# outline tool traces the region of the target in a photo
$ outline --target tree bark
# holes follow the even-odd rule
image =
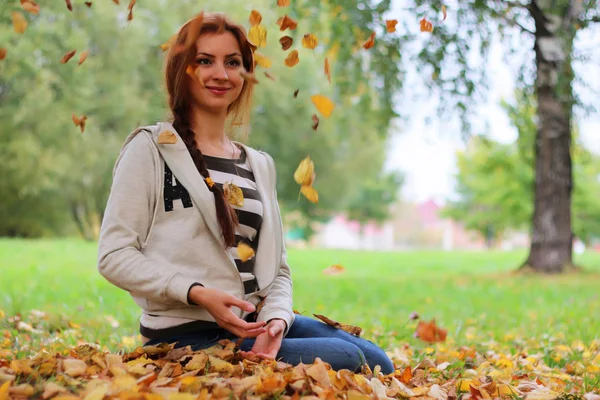
[[[538,105],[538,127],[535,144],[535,163],[534,208],[532,226],[530,252],[524,267],[540,273],[561,273],[572,267],[572,241],[573,237],[571,222],[572,168],[571,155],[571,123],[573,103],[572,88],[571,52],[575,35],[572,18],[568,15],[564,17],[553,15],[554,10],[549,6],[543,10],[533,1],[530,11],[536,23],[535,42],[536,66],[537,74],[535,82],[535,88]],[[548,2],[538,1],[540,5]]]

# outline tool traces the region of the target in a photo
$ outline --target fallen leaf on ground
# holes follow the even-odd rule
[[[447,331],[437,326],[434,319],[429,322],[419,321],[419,322],[415,332],[415,336],[424,341],[430,343],[442,342],[446,340]]]
[[[322,315],[318,314],[312,314],[317,318],[329,325],[335,328],[343,330],[351,334],[359,337],[362,331],[362,328],[355,326],[340,323]]]

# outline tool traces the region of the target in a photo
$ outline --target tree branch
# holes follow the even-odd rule
[[[511,7],[527,9],[527,5],[519,3],[514,1],[508,0],[502,0],[502,4],[503,3]]]

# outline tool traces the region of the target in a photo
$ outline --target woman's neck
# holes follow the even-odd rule
[[[236,152],[235,145],[232,153],[232,144],[225,133],[226,111],[222,113],[217,113],[207,110],[197,110],[194,114],[192,125],[192,129],[194,132],[197,145],[202,153],[219,157],[230,157],[235,156]]]

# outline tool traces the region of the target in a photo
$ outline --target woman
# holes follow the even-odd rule
[[[177,347],[191,345],[194,350],[208,347],[223,339],[244,338],[240,350],[266,358],[277,358],[289,363],[312,363],[317,356],[337,369],[359,370],[366,360],[371,369],[380,364],[384,373],[393,373],[394,366],[384,352],[373,344],[310,318],[294,315],[292,307],[292,281],[286,258],[281,219],[275,189],[275,165],[270,155],[229,140],[226,131],[231,122],[247,124],[253,85],[241,76],[254,70],[252,48],[242,27],[234,24],[221,14],[207,14],[184,25],[167,56],[166,83],[173,122],[138,129],[129,136],[115,165],[114,178],[101,230],[99,245],[99,271],[107,280],[130,293],[142,310],[140,329],[146,345],[164,342],[175,343]],[[243,193],[243,203],[230,204],[224,193],[225,183],[237,185]],[[255,257],[242,262],[237,252],[237,245],[242,242],[255,249]]]

